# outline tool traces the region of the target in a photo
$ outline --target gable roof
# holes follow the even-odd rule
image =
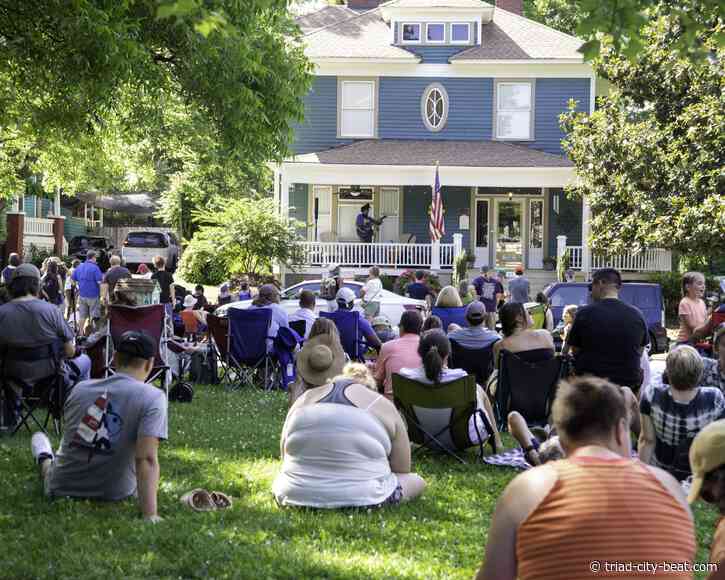
[[[305,54],[309,59],[324,58],[369,59],[386,59],[400,61],[419,62],[420,58],[408,51],[391,44],[391,30],[381,17],[379,8],[371,11],[356,15],[343,21],[319,29],[305,36]]]
[[[535,59],[575,59],[582,60],[582,54],[577,51],[583,43],[581,39],[565,34],[537,22],[504,10],[495,9],[493,22],[483,25],[482,44],[458,53],[450,58],[450,62],[466,60]]]
[[[295,21],[305,35],[322,28],[341,22],[357,15],[357,13],[346,6],[338,5],[329,5],[314,12],[295,18]]]
[[[491,6],[491,4],[481,0],[391,0],[381,5],[387,7],[410,8],[434,8],[438,7],[455,8],[483,8]]]
[[[565,157],[544,152],[525,146],[487,140],[473,141],[465,140],[386,140],[371,139],[358,141],[323,151],[296,156],[291,162],[346,165],[434,166],[438,161],[443,166],[476,167],[572,167],[572,162]]]

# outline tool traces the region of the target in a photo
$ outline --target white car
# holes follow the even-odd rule
[[[310,290],[316,295],[316,312],[329,311],[327,300],[320,298],[321,280],[311,280],[302,282],[282,290],[280,303],[291,316],[299,307],[299,295],[302,290]],[[426,305],[425,301],[404,297],[386,290],[382,290],[380,314],[387,316],[393,327],[398,325],[403,312],[407,309],[424,309]],[[227,308],[249,308],[251,300],[232,302],[217,309],[216,314],[225,317]],[[360,303],[360,291],[365,283],[354,281],[345,281],[344,286],[353,290],[357,296],[355,310],[361,310]]]

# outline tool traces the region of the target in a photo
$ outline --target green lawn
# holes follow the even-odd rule
[[[225,394],[219,387],[199,387],[192,405],[174,404],[171,409],[170,439],[160,451],[162,478],[159,502],[163,522],[154,526],[143,523],[134,500],[109,505],[73,500],[49,501],[43,497],[29,451],[29,435],[0,439],[0,536],[1,540],[0,577],[11,579],[38,578],[417,578],[471,578],[481,561],[487,528],[498,496],[514,472],[476,464],[473,452],[468,466],[441,457],[420,460],[415,467],[430,484],[423,498],[404,507],[370,511],[318,512],[277,508],[269,491],[278,466],[278,439],[287,406],[284,394],[245,391]],[[193,514],[178,502],[180,494],[195,487],[222,491],[235,497],[231,511]],[[716,515],[713,509],[697,507],[699,559],[706,560]]]

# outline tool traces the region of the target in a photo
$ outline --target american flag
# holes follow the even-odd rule
[[[429,230],[431,241],[439,241],[445,233],[444,217],[438,166],[436,165],[435,181],[433,189],[432,200],[430,215]]]

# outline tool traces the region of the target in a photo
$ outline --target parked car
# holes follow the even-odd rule
[[[97,255],[97,262],[102,271],[106,271],[111,266],[109,262],[111,251],[114,247],[109,238],[101,236],[83,235],[73,237],[70,241],[68,252],[71,257],[76,258],[85,262],[88,250],[94,250]]]
[[[665,326],[665,311],[662,290],[660,284],[646,283],[630,283],[624,282],[619,295],[621,300],[635,306],[641,311],[645,318],[650,336],[651,353],[659,353],[668,351],[669,343]],[[555,283],[545,287],[544,292],[548,299],[554,318],[554,325],[558,324],[561,319],[564,307],[573,303],[580,307],[591,303],[591,297],[586,283]]]
[[[127,266],[135,267],[142,263],[151,265],[155,256],[161,255],[166,261],[166,269],[172,272],[176,270],[180,256],[180,245],[175,235],[169,232],[145,231],[141,230],[128,233],[123,243],[121,254]]]
[[[386,290],[381,290],[381,305],[380,314],[388,317],[393,326],[397,326],[404,311],[411,308],[423,310],[426,305],[425,301],[404,297]],[[321,280],[312,280],[299,283],[281,291],[280,303],[290,315],[299,308],[299,296],[302,290],[310,290],[316,295],[316,312],[328,311],[328,305],[327,300],[320,298]],[[251,300],[232,302],[217,309],[216,314],[224,317],[229,308],[249,308]],[[360,291],[365,283],[354,281],[345,281],[345,287],[352,289],[356,296],[356,309],[360,298]]]

